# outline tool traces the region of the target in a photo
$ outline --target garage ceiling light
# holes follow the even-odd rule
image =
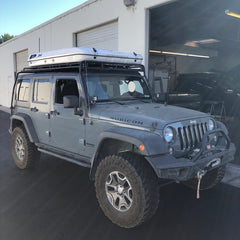
[[[187,42],[183,45],[190,47],[199,47],[199,45],[193,41],[189,42]]]
[[[240,14],[235,13],[228,10],[225,10],[225,14],[233,17],[240,18]]]
[[[148,52],[153,53],[165,55],[169,55],[180,56],[195,57],[200,58],[205,58],[209,59],[210,57],[211,56],[199,55],[193,54],[183,53],[173,52],[163,51],[151,50]]]
[[[187,42],[183,45],[193,47],[199,47],[199,43],[200,45],[205,44],[209,44],[221,42],[219,40],[215,39],[202,39],[204,40],[199,40]]]
[[[202,40],[198,40],[193,42],[200,44],[208,44],[220,42],[219,40],[215,39],[204,39]]]

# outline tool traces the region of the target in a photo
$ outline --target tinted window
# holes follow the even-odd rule
[[[18,81],[16,89],[16,93],[15,98],[16,100],[21,101],[27,102],[29,99],[30,84],[30,80],[26,79],[25,79]]]
[[[62,104],[63,104],[63,97],[69,95],[73,95],[79,97],[79,95],[78,88],[76,80],[72,79],[59,79],[56,81],[55,90],[55,103]]]
[[[33,100],[34,102],[47,103],[49,102],[50,92],[50,87],[49,80],[47,79],[38,79],[34,81],[34,91]]]

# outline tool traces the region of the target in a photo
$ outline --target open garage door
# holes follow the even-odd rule
[[[16,72],[18,72],[22,70],[23,68],[28,66],[28,61],[27,63],[28,55],[28,50],[25,50],[15,53],[16,65]]]
[[[109,23],[86,31],[80,32],[76,34],[76,46],[79,47],[96,48],[112,50],[118,50],[118,23],[119,22],[116,21]]]
[[[240,125],[240,9],[239,0],[182,0],[180,1],[174,1],[169,4],[150,9],[149,64],[149,79],[155,92],[161,91],[169,93],[169,104],[186,107],[210,113],[217,119],[225,122],[229,130],[231,138],[237,147],[237,151],[235,162],[240,164],[240,130],[236,132]]]

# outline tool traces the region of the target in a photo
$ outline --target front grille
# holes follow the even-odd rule
[[[206,123],[200,123],[198,124],[181,127],[178,128],[178,132],[181,149],[182,150],[193,148],[197,146],[201,141],[203,137],[203,136],[208,130],[208,124]]]

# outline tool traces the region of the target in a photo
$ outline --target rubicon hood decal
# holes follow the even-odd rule
[[[117,116],[111,116],[110,118],[113,120],[124,122],[130,124],[139,125],[143,125],[143,121],[135,119],[130,119]]]

